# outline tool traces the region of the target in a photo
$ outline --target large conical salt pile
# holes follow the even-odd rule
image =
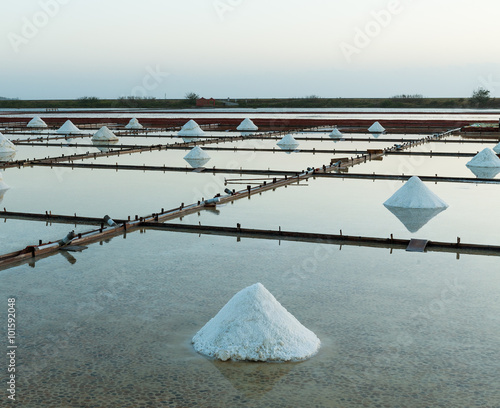
[[[198,146],[195,146],[184,158],[192,167],[197,168],[202,167],[211,159],[209,155],[203,150]]]
[[[179,138],[180,137],[185,137],[190,138],[202,136],[205,134],[204,132],[194,120],[191,120],[186,123],[178,133]]]
[[[413,176],[391,197],[383,204],[387,207],[411,208],[415,209],[430,208],[434,209],[439,208],[446,208],[449,206],[427,187],[417,176]]]
[[[116,142],[120,139],[106,126],[102,126],[93,136],[91,141],[107,142],[112,141]]]
[[[493,149],[494,152],[498,154],[500,154],[500,143],[496,145]]]
[[[258,127],[254,124],[252,120],[248,118],[245,118],[237,128],[238,131],[257,131],[258,129]]]
[[[135,130],[143,129],[143,127],[136,118],[132,118],[129,122],[125,127],[126,129],[130,129]]]
[[[57,131],[58,134],[67,135],[82,134],[83,132],[79,129],[69,120],[67,120]]]
[[[336,125],[332,131],[329,136],[332,138],[342,138],[343,136],[343,134],[337,129]]]
[[[229,360],[244,361],[297,361],[306,359],[314,355],[320,347],[320,341],[314,333],[306,328],[278,302],[270,292],[261,284],[257,283],[240,291],[193,337],[192,342],[196,351],[204,355],[225,361]]]
[[[46,128],[48,127],[46,123],[38,116],[35,116],[27,125],[27,127],[32,128]]]
[[[493,168],[500,167],[500,159],[491,148],[486,148],[480,152],[470,161],[467,164],[468,167],[484,167]]]
[[[385,132],[385,128],[378,122],[376,122],[367,130],[371,133],[381,133]]]
[[[11,153],[16,151],[16,149],[13,143],[9,140],[1,133],[0,134],[0,153],[6,153],[11,154]]]
[[[282,138],[277,144],[281,149],[286,150],[296,150],[299,145],[298,141],[290,134],[288,134]]]

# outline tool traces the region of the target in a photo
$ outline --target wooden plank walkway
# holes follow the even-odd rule
[[[104,144],[75,144],[74,148],[102,148],[118,150],[129,149],[131,150],[141,148],[150,148],[150,150],[180,150],[187,151],[193,148],[191,146],[187,146],[167,144],[163,145],[147,145]],[[283,150],[278,147],[268,148],[246,147],[241,147],[205,146],[203,150],[210,151],[252,152],[290,153],[289,151]],[[446,152],[435,152],[431,151],[427,152],[397,151],[387,151],[386,155],[432,156],[441,157],[473,157],[478,153]],[[369,152],[365,149],[361,150],[355,149],[303,149],[297,148],[293,153],[322,154],[366,154]],[[22,142],[16,144],[18,145],[67,148],[68,146],[61,143],[44,143]]]
[[[338,234],[310,233],[292,231],[276,230],[248,229],[237,227],[229,227],[198,225],[162,223],[162,224],[144,222],[142,226],[150,229],[168,231],[182,232],[200,234],[226,236],[233,236],[238,238],[265,239],[273,240],[306,242],[318,244],[326,244],[384,248],[393,249],[406,249],[412,239],[380,238],[375,237],[353,236]],[[429,241],[426,247],[426,252],[444,252],[460,254],[467,254],[500,256],[500,246],[494,245],[486,245],[462,243],[458,238],[456,242],[447,242]]]

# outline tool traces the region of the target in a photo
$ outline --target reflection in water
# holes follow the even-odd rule
[[[396,207],[388,206],[384,204],[385,207],[399,219],[409,232],[414,233],[418,232],[422,227],[426,225],[429,221],[447,208],[408,208]]]
[[[239,362],[229,361],[209,360],[231,384],[235,389],[243,394],[248,398],[259,398],[271,391],[278,382],[290,373],[292,369],[300,363],[276,363],[254,362]]]
[[[10,188],[3,180],[1,173],[0,174],[0,202],[2,202],[5,194]]]
[[[297,149],[298,145],[278,145],[282,151],[283,150],[286,154],[290,154],[294,152],[298,152],[299,150]]]
[[[69,263],[73,265],[77,262],[76,258],[72,256],[69,252],[65,251],[59,251],[59,252],[63,257],[67,259]]]
[[[16,154],[16,151],[8,151],[4,152],[0,152],[0,162],[5,162],[12,161],[14,158]]]
[[[7,189],[5,190],[1,190],[0,188],[0,203],[2,202],[5,194],[6,193]]]
[[[478,178],[492,179],[496,177],[500,172],[500,168],[496,167],[483,167],[467,166],[468,169]]]
[[[107,140],[103,141],[97,140],[92,140],[93,145],[100,151],[105,153],[110,151],[111,150],[110,146],[115,145],[120,142],[118,141],[120,140]]]
[[[191,167],[196,168],[204,167],[211,159],[209,158],[184,158],[185,161],[188,162]]]
[[[220,215],[220,209],[219,211],[217,207],[205,207],[205,210],[210,212],[216,215]]]

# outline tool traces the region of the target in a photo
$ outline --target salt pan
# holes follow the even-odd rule
[[[225,361],[229,360],[270,361],[297,361],[306,359],[316,354],[320,346],[320,341],[314,333],[306,328],[278,302],[270,292],[261,284],[257,283],[240,291],[193,337],[192,342],[196,351],[204,355]]]

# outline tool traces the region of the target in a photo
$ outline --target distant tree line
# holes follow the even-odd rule
[[[395,99],[423,99],[423,95],[419,94],[399,94],[401,95],[396,95],[391,98]]]

